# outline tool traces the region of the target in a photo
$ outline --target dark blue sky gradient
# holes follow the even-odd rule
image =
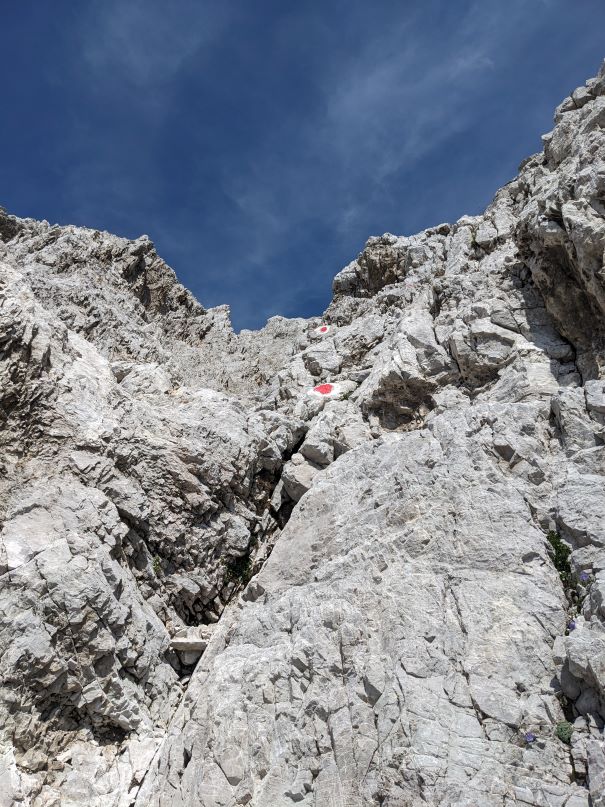
[[[13,2],[1,2],[0,65],[3,74],[0,137],[0,203],[16,214],[109,230],[131,238],[147,232],[164,258],[206,307],[229,302],[235,327],[259,327],[273,314],[310,316],[321,312],[329,302],[332,276],[357,255],[368,236],[388,231],[408,235],[433,224],[480,212],[500,185],[512,178],[520,161],[541,147],[539,135],[551,129],[553,108],[568,92],[596,72],[605,54],[605,2],[601,0],[312,0],[132,0]]]

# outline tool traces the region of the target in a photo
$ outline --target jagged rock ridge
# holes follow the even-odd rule
[[[387,235],[369,240],[362,254],[334,278],[334,299],[322,320],[273,318],[261,332],[232,333],[227,308],[205,310],[179,283],[145,236],[132,242],[105,233],[0,215],[0,401],[2,452],[0,471],[1,805],[190,806],[443,807],[603,807],[605,803],[605,461],[605,68],[560,105],[542,153],[529,158],[481,216],[464,218],[406,238]]]

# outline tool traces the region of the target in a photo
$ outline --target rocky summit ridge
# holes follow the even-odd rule
[[[483,213],[413,235],[371,237],[361,255],[334,278],[334,298],[322,319],[272,319],[258,332],[233,333],[226,306],[207,310],[182,286],[145,236],[132,242],[103,232],[0,215],[0,807],[293,807],[605,807],[605,71],[560,104],[542,152],[529,158]]]

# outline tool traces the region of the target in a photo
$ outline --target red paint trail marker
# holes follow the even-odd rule
[[[325,382],[308,389],[307,394],[313,397],[324,401],[340,399],[344,394],[352,392],[357,386],[349,381],[342,382],[336,381],[332,383]]]
[[[327,324],[323,324],[313,329],[315,330],[313,331],[316,335],[321,336],[326,334],[331,330],[332,326]]]
[[[327,332],[328,331],[328,327],[324,325],[320,327],[320,332],[323,333]]]

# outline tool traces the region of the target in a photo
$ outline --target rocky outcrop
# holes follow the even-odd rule
[[[370,239],[361,255],[334,278],[334,299],[322,319],[272,319],[262,331],[233,334],[226,307],[206,310],[181,286],[145,236],[132,242],[105,233],[0,215],[0,437],[0,575],[0,804],[165,807],[414,806],[473,807],[602,807],[605,803],[605,441],[605,172],[605,68],[559,107],[543,153],[531,157],[481,216],[463,218],[410,237],[387,235]]]

